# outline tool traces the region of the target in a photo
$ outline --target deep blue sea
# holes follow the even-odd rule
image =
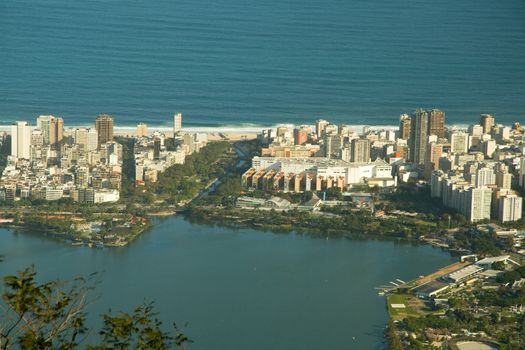
[[[409,112],[418,107],[438,107],[447,112],[448,122],[462,124],[477,120],[480,113],[493,113],[500,122],[525,121],[525,1],[520,0],[233,0],[0,0],[0,125],[15,120],[33,120],[38,114],[52,114],[64,117],[69,125],[91,123],[96,115],[103,112],[113,114],[118,125],[133,125],[141,120],[153,125],[170,125],[174,111],[183,111],[186,125],[203,126],[292,123],[305,123],[323,117],[339,123],[370,124],[396,124],[400,113]]]

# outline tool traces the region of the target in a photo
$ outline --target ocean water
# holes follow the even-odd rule
[[[119,125],[130,126],[142,121],[155,125],[170,125],[174,111],[183,111],[185,124],[195,127],[269,125],[280,123],[307,123],[321,116],[338,123],[381,125],[397,123],[399,114],[420,107],[436,107],[447,111],[448,122],[462,124],[476,121],[480,113],[493,113],[501,123],[525,120],[525,0],[490,1],[486,0],[179,0],[45,0],[1,0],[0,5],[0,125],[16,120],[33,120],[38,114],[52,114],[64,117],[68,125],[92,123],[96,115],[103,112],[112,114]]]

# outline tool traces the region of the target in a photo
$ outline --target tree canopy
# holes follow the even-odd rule
[[[95,274],[86,278],[78,278],[70,282],[55,281],[38,283],[34,269],[30,268],[13,275],[4,277],[2,297],[0,303],[0,350],[15,349],[68,350],[78,349],[84,341],[89,330],[86,324],[86,308],[89,303],[89,292],[95,288]],[[174,322],[172,332],[163,329],[163,324],[157,317],[153,303],[145,303],[129,313],[122,312],[114,315],[110,312],[102,315],[103,324],[102,329],[98,331],[99,337],[97,344],[82,345],[82,347],[91,350],[113,349],[120,350],[135,349],[144,350],[182,349],[192,341],[182,333]]]

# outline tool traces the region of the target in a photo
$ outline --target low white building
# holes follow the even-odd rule
[[[119,199],[119,191],[115,190],[97,190],[95,191],[94,192],[94,199],[93,201],[96,205],[98,203],[102,203],[117,202]]]
[[[273,172],[279,176],[300,175],[302,180],[306,182],[306,186],[306,190],[310,190],[309,179],[321,179],[326,180],[331,178],[330,183],[334,182],[334,186],[342,185],[345,189],[348,185],[365,184],[368,180],[375,179],[379,180],[373,182],[375,186],[381,186],[383,185],[392,186],[396,183],[392,175],[392,166],[383,160],[376,160],[375,162],[363,163],[350,163],[345,161],[321,157],[295,158],[261,157],[254,157],[252,161],[252,168],[246,172],[244,177],[251,172],[262,172],[261,177],[266,173]],[[295,188],[305,187],[301,185]]]

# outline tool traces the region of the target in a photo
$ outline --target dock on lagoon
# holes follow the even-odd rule
[[[421,237],[420,240],[431,245],[435,247],[446,249],[448,249],[450,248],[449,244],[445,243],[442,239],[426,237]]]
[[[378,295],[387,295],[394,292],[404,291],[405,292],[410,291],[416,288],[462,268],[470,264],[467,260],[463,262],[457,262],[442,268],[430,274],[425,276],[421,276],[413,280],[406,282],[402,280],[397,278],[393,281],[389,281],[389,284],[379,286],[374,288],[378,291]]]

